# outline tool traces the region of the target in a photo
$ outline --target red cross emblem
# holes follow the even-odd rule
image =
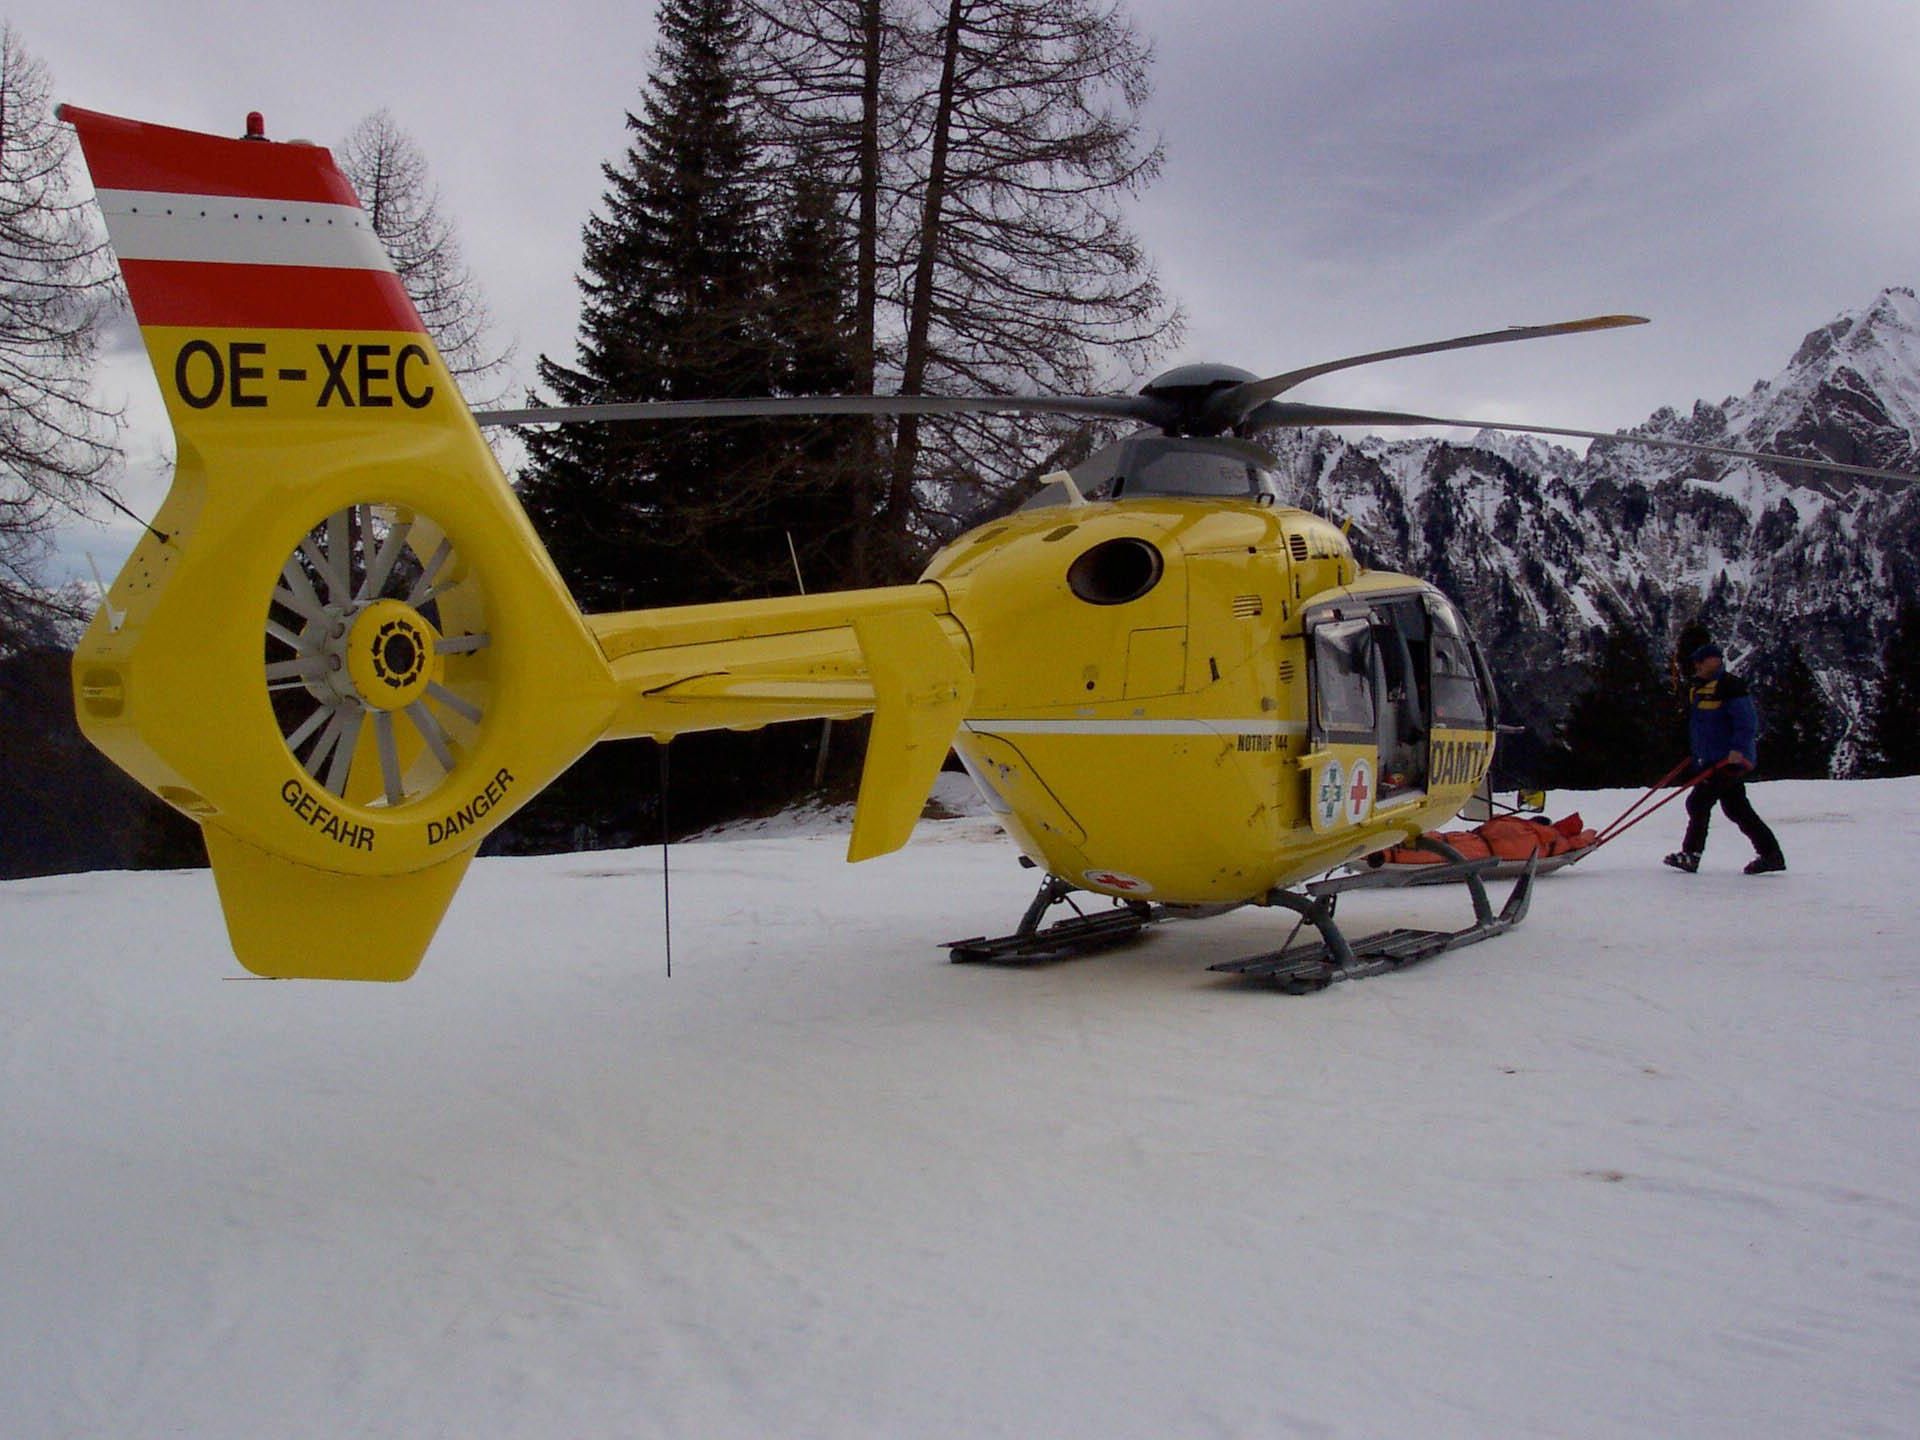
[[[1349,806],[1352,813],[1359,814],[1364,810],[1370,791],[1367,781],[1367,773],[1363,767],[1356,767],[1352,785],[1349,794]]]
[[[1118,872],[1105,870],[1085,872],[1084,877],[1089,883],[1124,893],[1141,892],[1149,892],[1152,888],[1146,882],[1135,877]]]

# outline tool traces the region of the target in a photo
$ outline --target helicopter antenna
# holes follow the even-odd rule
[[[813,787],[818,792],[824,785],[828,763],[833,724],[832,717],[822,719],[820,741],[814,774]],[[801,567],[791,532],[784,531],[800,594],[804,596],[807,592]]]
[[[671,912],[669,793],[669,741],[658,741],[659,758],[658,781],[662,861],[664,951],[667,978],[671,979],[673,973]]]
[[[802,596],[807,593],[801,568],[791,531],[787,529],[784,533],[795,575],[799,592]]]

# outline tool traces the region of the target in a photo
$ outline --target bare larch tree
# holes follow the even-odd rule
[[[478,282],[464,259],[455,228],[442,210],[439,193],[431,182],[424,153],[386,109],[363,117],[337,149],[334,157],[357,194],[402,283],[441,354],[472,405],[497,403],[499,384],[512,352],[491,342],[492,318]]]
[[[760,57],[755,84],[774,151],[818,156],[839,184],[856,241],[856,299],[874,388],[905,393],[1075,391],[1136,372],[1177,335],[1181,321],[1124,218],[1123,205],[1159,172],[1161,148],[1143,141],[1137,116],[1149,93],[1150,50],[1115,0],[755,0]],[[1086,447],[1085,428],[1064,422],[908,418],[894,428],[874,520],[876,537],[895,549],[874,566],[898,574],[918,560],[916,552]]]
[[[119,415],[96,401],[90,383],[104,323],[116,304],[117,275],[87,200],[73,185],[72,134],[52,117],[47,73],[8,24],[0,21],[0,636],[39,628],[49,611],[68,612],[72,603],[47,594],[39,582],[55,526],[66,516],[87,515],[98,500],[112,501],[111,476],[118,454]]]

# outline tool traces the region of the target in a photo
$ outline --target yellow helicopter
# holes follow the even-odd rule
[[[783,398],[470,413],[329,152],[307,144],[205,135],[62,107],[78,135],[179,444],[173,487],[78,645],[72,673],[79,724],[103,753],[202,827],[235,955],[260,976],[394,981],[414,973],[480,841],[598,740],[873,714],[848,853],[858,861],[904,845],[951,746],[1044,884],[1016,934],[955,944],[955,959],[1022,961],[1112,945],[1156,918],[1253,903],[1297,910],[1322,940],[1238,967],[1298,990],[1408,962],[1519,924],[1532,877],[1494,914],[1474,866],[1454,855],[1419,878],[1468,880],[1477,919],[1460,932],[1405,931],[1349,942],[1332,918],[1337,893],[1372,876],[1299,883],[1372,852],[1419,838],[1457,813],[1488,771],[1496,735],[1492,681],[1465,622],[1444,595],[1416,578],[1360,569],[1340,528],[1280,503],[1269,457],[1246,437],[1266,427],[1321,424],[1476,425],[1408,414],[1288,404],[1277,397],[1306,379],[1373,361],[1642,323],[1625,315],[1506,330],[1352,357],[1264,378],[1212,364],[1169,371],[1132,396]],[[808,413],[885,414],[1066,412],[1142,422],[1142,429],[1049,483],[1020,511],[948,544],[914,585],[589,616],[575,606],[483,439],[480,426]],[[1077,889],[1113,898],[1114,909],[1042,927],[1045,910]]]

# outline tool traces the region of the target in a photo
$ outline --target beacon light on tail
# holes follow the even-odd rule
[[[1280,504],[1271,458],[1248,438],[1275,426],[1483,424],[1283,401],[1293,386],[1365,363],[1638,325],[1630,315],[1499,330],[1339,359],[1263,378],[1223,365],[1184,365],[1129,396],[801,396],[469,413],[346,182],[322,148],[202,135],[70,109],[178,440],[173,488],[76,650],[75,703],[87,736],[135,778],[202,824],[235,951],[248,969],[271,976],[400,980],[413,972],[482,838],[597,740],[874,713],[849,853],[857,861],[904,844],[951,744],[1014,840],[1047,878],[1016,934],[955,944],[956,959],[1031,960],[1116,944],[1153,919],[1257,903],[1293,910],[1320,930],[1321,943],[1230,967],[1298,991],[1392,967],[1509,929],[1525,914],[1531,875],[1495,915],[1473,861],[1426,867],[1417,880],[1468,879],[1476,921],[1461,932],[1404,931],[1350,943],[1332,919],[1338,890],[1410,882],[1384,870],[1301,887],[1307,877],[1417,837],[1456,814],[1488,771],[1495,737],[1492,684],[1462,617],[1430,584],[1358,567],[1340,528]],[[481,437],[481,426],[825,413],[867,415],[1038,412],[1137,422],[1143,427],[1044,487],[1023,510],[949,543],[914,586],[586,617],[575,606]],[[1040,927],[1047,908],[1077,889],[1113,898],[1113,911]],[[1692,451],[1714,447],[1504,422],[1485,426]],[[1714,449],[1769,464],[1885,475],[1866,467]]]

